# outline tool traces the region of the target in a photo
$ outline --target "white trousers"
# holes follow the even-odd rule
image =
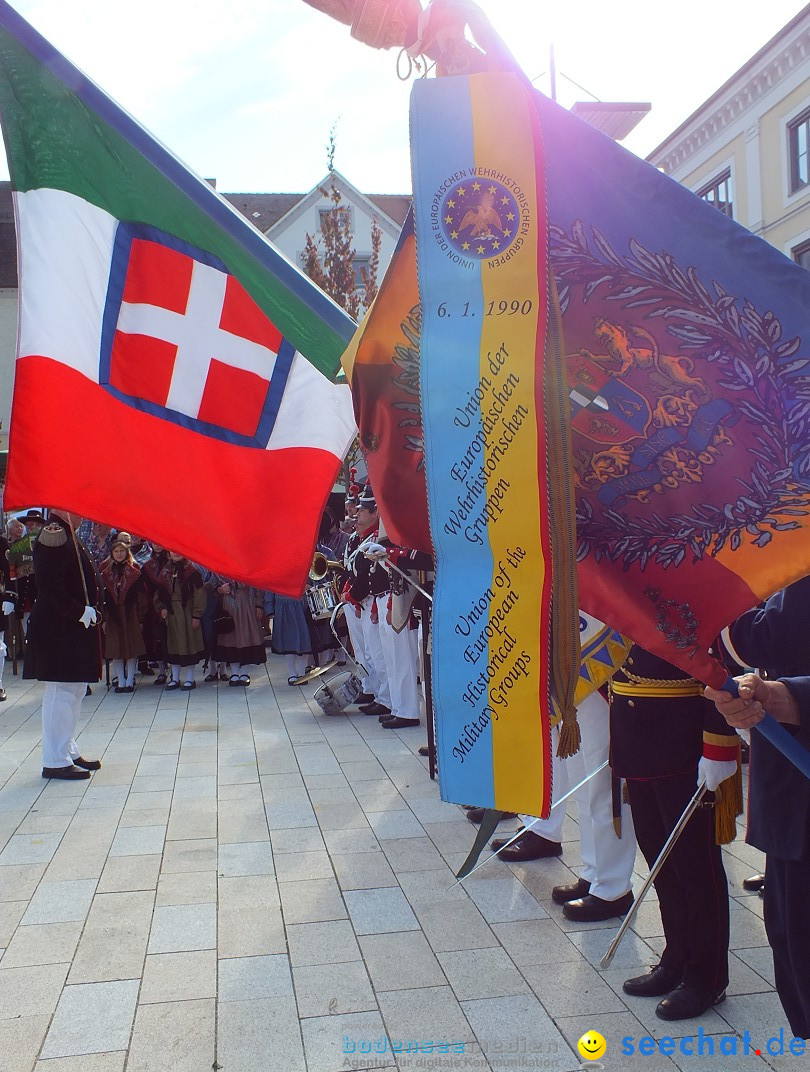
[[[623,803],[621,809],[621,838],[617,837],[613,825],[612,792],[612,776],[610,768],[606,767],[577,791],[574,798],[577,806],[582,862],[581,877],[590,883],[590,893],[605,900],[615,900],[630,889],[636,846],[630,808]],[[552,744],[552,772],[555,801],[561,797],[609,757],[609,707],[603,697],[596,691],[578,707],[578,718],[581,734],[581,747],[576,755],[563,760],[556,756],[559,734],[555,728]],[[537,821],[532,827],[532,831],[552,841],[561,842],[566,806],[562,805],[552,810],[549,819]],[[527,826],[533,822],[532,817],[524,817]]]
[[[420,700],[418,684],[418,632],[407,627],[398,633],[385,620],[384,608],[380,606],[380,614],[378,626],[391,698],[390,708],[394,716],[411,719],[420,719]]]
[[[364,633],[361,618],[358,618],[355,612],[355,607],[348,602],[345,607],[345,619],[356,660],[360,662],[366,670],[365,674],[360,676],[363,692],[372,695],[376,695],[375,688],[377,681],[370,657],[366,650]]]
[[[45,683],[42,705],[42,735],[43,767],[50,768],[71,766],[74,758],[80,755],[74,737],[82,702],[87,686],[84,682],[49,682]]]
[[[381,632],[379,623],[374,623],[371,618],[374,601],[374,596],[367,596],[362,603],[362,611],[360,621],[363,633],[364,643],[370,664],[366,664],[373,675],[375,686],[373,690],[377,702],[391,709],[391,694],[387,676],[387,672],[381,639]],[[383,617],[385,613],[384,596],[378,600],[378,616]]]

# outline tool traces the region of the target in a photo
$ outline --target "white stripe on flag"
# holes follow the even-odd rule
[[[21,304],[18,356],[41,355],[60,361],[98,384],[102,317],[106,298],[117,218],[72,194],[50,188],[16,194],[20,234],[20,282]],[[356,432],[348,385],[335,385],[302,356],[296,352],[268,448],[310,447],[324,449],[342,458]],[[247,354],[246,347],[261,351],[272,360],[271,352],[231,335],[233,365],[256,370],[257,353]],[[195,414],[200,400],[183,395],[177,408]]]
[[[20,255],[19,283],[21,296],[18,356],[41,355],[58,360],[78,371],[94,382],[98,382],[101,324],[108,283],[114,237],[118,221],[108,213],[91,205],[75,195],[53,189],[40,189],[16,194]]]

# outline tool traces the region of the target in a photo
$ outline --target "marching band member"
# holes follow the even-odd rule
[[[378,622],[379,614],[378,598],[388,595],[390,584],[388,573],[381,564],[366,557],[361,549],[364,543],[377,542],[379,517],[371,486],[367,484],[358,502],[356,531],[347,546],[346,561],[349,577],[342,595],[353,609],[347,609],[346,618],[355,652],[366,668],[367,676],[363,680],[363,693],[355,701],[365,715],[391,715],[391,698]]]

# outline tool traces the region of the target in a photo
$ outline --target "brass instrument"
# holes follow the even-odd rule
[[[329,560],[323,553],[315,551],[313,558],[313,562],[308,575],[311,581],[316,582],[323,580],[330,570],[345,571],[343,563],[336,560]]]

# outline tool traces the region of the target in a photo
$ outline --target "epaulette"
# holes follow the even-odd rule
[[[38,537],[38,544],[48,547],[57,547],[65,545],[68,539],[66,530],[59,524],[55,522],[51,522],[42,528]]]

